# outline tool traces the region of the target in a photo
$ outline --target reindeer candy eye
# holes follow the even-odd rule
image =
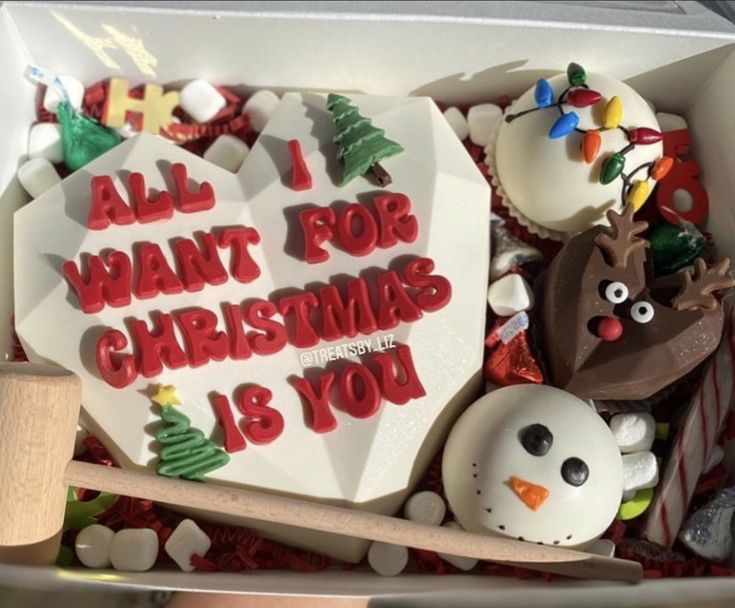
[[[614,304],[619,304],[628,299],[629,293],[627,286],[623,283],[618,281],[614,281],[607,285],[604,292],[604,296],[606,300]]]
[[[634,304],[631,309],[630,313],[632,319],[638,323],[643,324],[649,323],[654,317],[654,311],[653,306],[648,302],[642,301]]]

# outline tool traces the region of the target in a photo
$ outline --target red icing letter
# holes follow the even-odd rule
[[[382,394],[388,401],[400,405],[405,404],[408,400],[425,396],[425,390],[418,377],[413,362],[410,347],[406,345],[399,345],[396,349],[396,358],[403,367],[403,372],[395,373],[391,356],[385,352],[377,355],[372,359],[378,365],[378,375]],[[399,374],[404,378],[403,383],[399,383]]]
[[[137,298],[144,299],[155,297],[160,293],[169,294],[182,293],[183,285],[168,263],[158,244],[152,243],[145,243],[140,245],[137,255],[138,276],[134,288],[134,292]]]
[[[367,335],[377,330],[377,323],[371,305],[366,279],[358,279],[352,279],[347,282],[347,305],[344,304],[337,286],[329,285],[321,288],[319,292],[320,308],[322,316],[322,337],[326,340],[335,340],[345,336],[354,337],[358,332]]]
[[[177,163],[172,166],[171,171],[176,187],[178,195],[178,206],[180,210],[185,213],[190,213],[208,210],[214,207],[215,201],[215,196],[211,184],[205,181],[199,187],[199,191],[195,193],[188,189],[188,176],[186,166],[181,163]]]
[[[447,305],[451,298],[451,284],[445,277],[431,274],[435,266],[433,260],[426,258],[417,258],[410,261],[405,268],[404,273],[405,281],[409,286],[420,289],[415,298],[416,305],[423,311],[432,312],[440,309]]]
[[[201,237],[203,244],[203,250],[199,249],[193,240],[188,238],[177,240],[174,244],[174,248],[179,265],[183,282],[187,291],[193,292],[202,290],[205,282],[214,285],[224,284],[227,280],[228,276],[219,256],[215,239],[211,233],[204,233]]]
[[[108,271],[99,256],[90,256],[87,263],[88,273],[88,280],[84,281],[75,262],[70,260],[65,262],[62,267],[63,274],[76,292],[82,311],[87,314],[92,314],[98,312],[104,308],[105,302],[113,307],[122,307],[130,304],[131,300],[130,284],[131,280],[131,263],[129,258],[124,252],[116,251],[107,256],[105,263],[110,270]]]
[[[144,176],[141,173],[135,172],[129,176],[129,184],[132,194],[132,198],[135,203],[135,211],[139,222],[143,224],[158,220],[169,219],[173,216],[174,209],[172,196],[166,191],[161,191],[157,196],[150,199],[147,196]]]
[[[125,388],[135,381],[138,375],[134,357],[129,354],[124,355],[116,365],[113,361],[111,351],[120,351],[128,346],[128,341],[124,334],[118,330],[108,330],[99,339],[96,346],[96,363],[102,377],[109,385],[119,389]]]
[[[88,229],[93,230],[101,230],[107,228],[112,223],[119,225],[128,225],[135,222],[135,214],[120,196],[110,176],[94,176],[91,181],[91,188],[92,192],[90,210],[88,218]]]
[[[381,401],[380,390],[374,376],[363,364],[350,364],[342,373],[339,384],[340,398],[347,411],[355,418],[367,418],[373,415],[378,411]],[[355,376],[360,378],[362,386],[362,396],[358,397]]]
[[[372,215],[364,206],[354,203],[347,206],[340,216],[337,227],[341,246],[349,253],[356,256],[362,256],[367,255],[375,249],[378,237],[378,228]],[[355,234],[354,227],[356,217],[362,226],[360,234]]]
[[[215,393],[212,398],[212,402],[218,421],[224,432],[224,437],[223,446],[228,453],[240,451],[246,448],[246,443],[235,422],[228,399],[223,395]]]
[[[175,317],[183,333],[187,348],[190,367],[197,367],[201,366],[212,360],[221,361],[225,359],[229,352],[229,343],[227,335],[221,331],[217,331],[217,316],[211,311],[200,308],[177,313]]]
[[[230,351],[230,358],[238,360],[247,359],[252,355],[252,351],[248,342],[247,337],[244,331],[242,311],[239,305],[229,305],[224,308],[225,321],[229,335]]]
[[[248,227],[238,227],[236,228],[226,228],[219,234],[218,243],[221,248],[226,248],[230,247],[232,251],[231,262],[231,274],[238,281],[244,283],[248,283],[254,280],[260,276],[260,269],[251,257],[247,247],[251,244],[255,245],[260,242],[260,237],[258,233],[254,228]]]
[[[312,188],[312,178],[305,163],[302,153],[299,140],[290,140],[288,143],[288,149],[290,154],[292,166],[292,188],[297,191],[306,190]]]
[[[263,330],[265,334],[258,334],[249,338],[252,349],[256,354],[263,355],[273,354],[284,348],[288,340],[288,336],[285,327],[280,323],[269,318],[278,312],[275,305],[269,301],[257,300],[248,306],[245,312],[246,319],[248,324],[255,329]]]
[[[132,326],[132,332],[139,349],[139,368],[142,375],[147,378],[160,375],[163,370],[163,362],[170,370],[185,366],[188,358],[177,342],[172,316],[168,314],[161,314],[157,317],[161,327],[155,334],[149,331],[144,320],[135,320]]]
[[[334,430],[337,426],[337,421],[330,409],[328,403],[328,394],[336,375],[332,372],[326,372],[321,375],[320,380],[320,391],[319,396],[315,394],[312,384],[304,378],[297,378],[293,380],[293,385],[311,408],[311,427],[314,432],[321,433],[325,433]]]
[[[292,311],[295,323],[293,344],[298,347],[302,348],[314,346],[319,342],[319,337],[309,318],[309,310],[318,306],[318,301],[316,297],[313,293],[304,291],[291,296],[284,297],[279,300],[278,309],[281,314],[284,318]]]
[[[304,237],[305,249],[305,260],[311,264],[319,263],[327,261],[330,257],[328,252],[318,246],[323,242],[331,240],[334,235],[331,229],[335,224],[336,218],[334,211],[329,208],[315,208],[303,210],[299,214],[299,219],[301,224]]]
[[[422,314],[407,294],[396,271],[387,271],[377,276],[376,280],[378,289],[378,329],[385,330],[396,327],[400,321],[413,322],[421,318]]]
[[[238,400],[238,408],[242,414],[251,420],[245,427],[245,434],[254,444],[265,444],[270,443],[282,434],[284,423],[282,415],[275,409],[266,405],[272,400],[272,394],[270,390],[259,386],[252,386],[242,391]]]
[[[381,248],[386,248],[396,245],[399,240],[409,243],[415,242],[418,234],[418,222],[414,215],[409,214],[411,204],[410,200],[406,195],[398,193],[376,197],[373,202],[380,221],[380,235],[378,243]]]

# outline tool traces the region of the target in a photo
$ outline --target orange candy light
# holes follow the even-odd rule
[[[655,163],[650,173],[651,178],[658,181],[664,178],[668,173],[672,167],[674,162],[673,158],[664,156],[658,159]]]
[[[601,136],[598,130],[591,130],[586,132],[582,140],[581,147],[583,153],[584,159],[587,164],[591,164],[597,156],[601,146]]]

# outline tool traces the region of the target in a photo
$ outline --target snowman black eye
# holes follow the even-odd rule
[[[547,427],[541,424],[533,424],[522,429],[519,435],[520,441],[526,451],[530,454],[536,456],[544,456],[550,449],[553,442],[553,435]]]
[[[573,486],[581,486],[587,481],[589,474],[589,469],[585,462],[580,459],[575,457],[572,457],[564,461],[561,468],[561,474],[564,481]]]

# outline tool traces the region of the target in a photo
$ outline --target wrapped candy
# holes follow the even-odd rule
[[[490,351],[484,366],[486,379],[495,384],[502,386],[527,383],[534,383],[539,384],[543,382],[543,376],[538,362],[532,353],[527,331],[528,327],[528,317],[525,312],[520,312],[512,317],[498,319],[486,341],[486,345]]]
[[[735,486],[731,486],[720,491],[703,507],[693,514],[683,528],[679,535],[680,541],[695,553],[707,559],[718,561],[726,559],[732,553],[732,536],[731,527],[733,516],[735,512]]]
[[[691,264],[700,254],[706,244],[706,237],[690,222],[683,220],[678,226],[667,223],[661,224],[654,229],[649,239],[654,266],[656,274],[661,275],[673,273]]]
[[[503,220],[498,216],[492,213],[491,220],[491,240],[493,252],[490,265],[490,277],[492,281],[497,280],[513,268],[531,262],[537,262],[542,260],[542,254],[538,249],[525,243],[511,234],[505,226]]]
[[[62,138],[64,154],[64,163],[70,170],[75,171],[97,158],[114,147],[121,142],[121,136],[116,132],[104,126],[93,119],[74,110],[68,102],[62,102],[58,105],[57,113],[62,132]]]

